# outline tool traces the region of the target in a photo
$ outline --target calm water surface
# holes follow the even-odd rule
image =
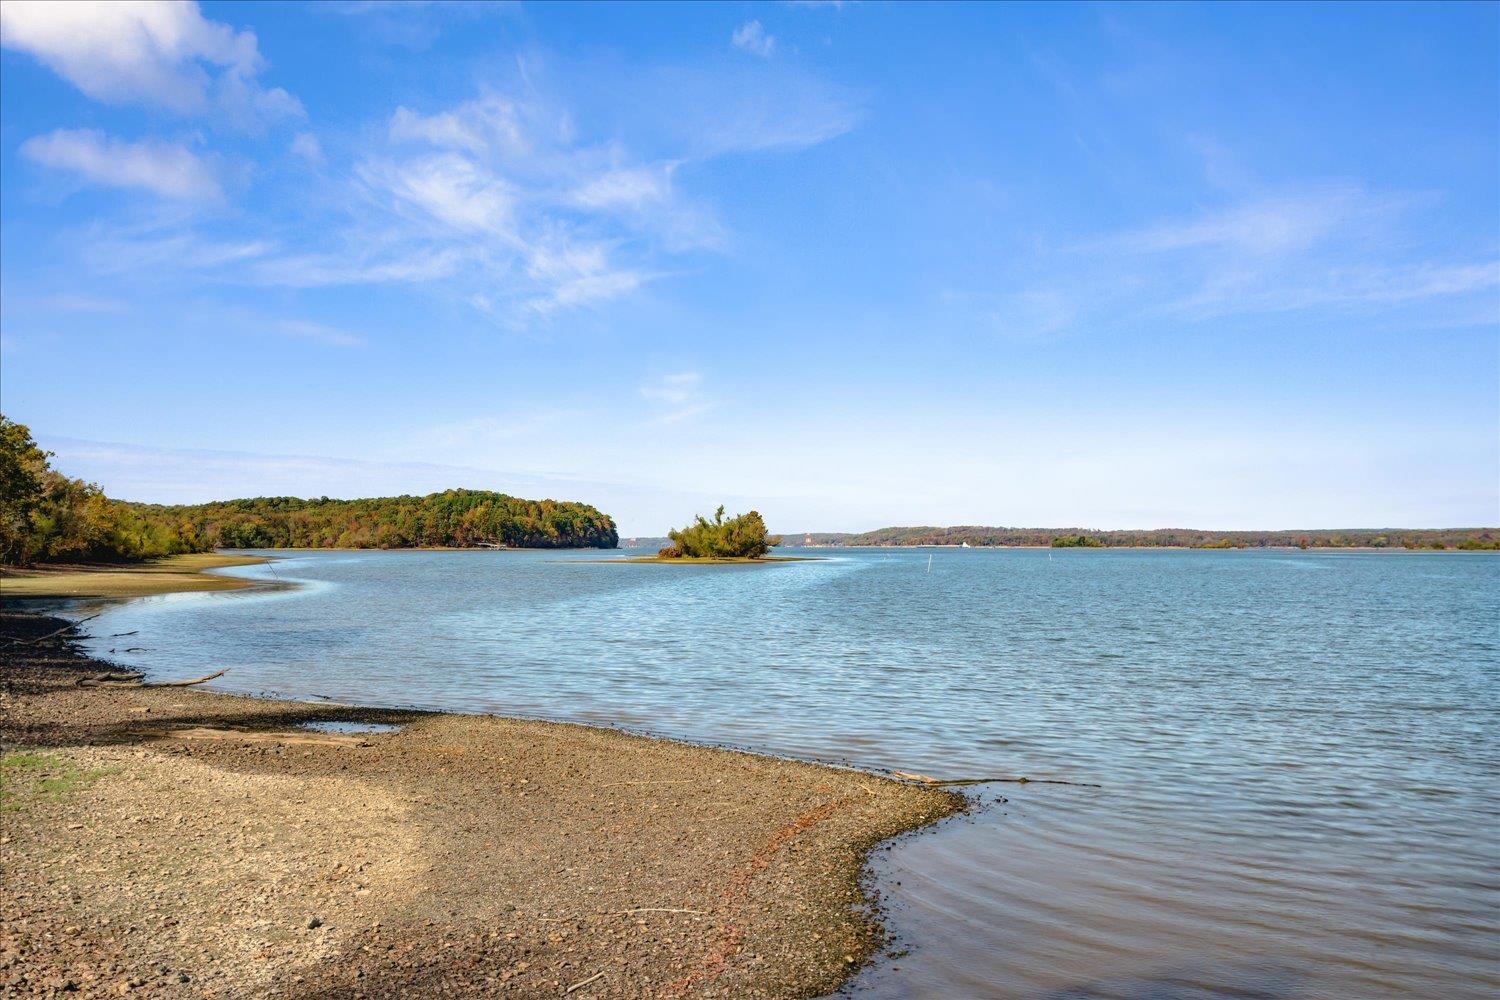
[[[120,605],[90,624],[100,652],[119,644],[107,634],[139,629],[116,659],[162,674],[196,675],[207,665],[231,668],[221,687],[250,692],[619,723],[659,733],[951,777],[1016,774],[1100,785],[984,785],[986,810],[901,842],[876,863],[907,954],[867,970],[848,992],[868,997],[1123,997],[1492,998],[1500,994],[1500,736],[1500,558],[1479,554],[960,550],[843,551],[823,561],[757,566],[598,565],[597,555],[502,552],[306,553],[234,573],[306,582],[293,591],[159,597]]]

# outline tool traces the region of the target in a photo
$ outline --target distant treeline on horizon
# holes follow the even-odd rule
[[[1073,528],[1053,529],[974,526],[917,526],[884,528],[862,533],[811,533],[785,535],[787,543],[838,546],[883,546],[968,545],[976,547],[1171,547],[1216,549],[1289,547],[1308,548],[1500,549],[1500,528],[1406,529],[1343,529],[1260,531],[1214,531],[1194,529],[1100,530]]]

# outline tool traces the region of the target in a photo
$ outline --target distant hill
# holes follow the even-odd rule
[[[1098,530],[1079,528],[1019,528],[975,526],[918,526],[884,528],[857,534],[827,533],[787,534],[787,544],[802,544],[808,536],[817,545],[876,546],[962,545],[980,547],[1131,547],[1254,548],[1276,547],[1329,548],[1500,549],[1500,528],[1406,529],[1332,529],[1269,531],[1217,531],[1196,529]]]

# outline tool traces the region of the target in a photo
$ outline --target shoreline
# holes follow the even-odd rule
[[[23,610],[0,615],[0,734],[5,742],[2,852],[9,890],[0,933],[0,978],[24,976],[23,993],[72,986],[83,994],[247,996],[400,994],[556,996],[571,987],[581,996],[815,996],[830,992],[879,951],[884,934],[864,871],[870,850],[892,837],[930,825],[966,806],[963,796],[856,770],[636,735],[619,729],[565,723],[250,698],[194,688],[80,687],[80,677],[119,669],[78,652],[67,634],[35,641],[67,623]],[[320,733],[298,727],[310,721],[381,723],[401,727],[386,733]]]
[[[188,592],[232,591],[267,585],[262,582],[208,572],[216,569],[268,563],[269,558],[221,552],[180,555],[135,564],[56,564],[25,568],[5,567],[0,572],[0,595],[5,601],[29,599],[116,599]]]

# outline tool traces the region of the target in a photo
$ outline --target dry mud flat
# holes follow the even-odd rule
[[[0,840],[5,882],[0,912],[0,995],[276,997],[507,996],[530,997],[808,997],[832,991],[879,943],[858,883],[862,859],[871,844],[960,810],[960,795],[858,773],[575,726],[494,718],[370,711],[226,696],[191,688],[80,688],[79,675],[109,668],[78,655],[62,638],[25,643],[63,623],[8,612],[0,615],[0,729],[5,744]],[[398,732],[350,735],[299,731],[298,723],[339,718],[400,724]]]

